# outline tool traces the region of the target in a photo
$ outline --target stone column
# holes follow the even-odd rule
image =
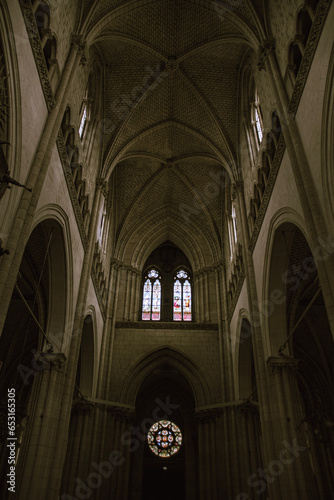
[[[199,481],[199,500],[218,500],[219,480],[220,476],[218,472],[216,440],[216,418],[218,414],[216,409],[197,412],[196,416],[198,427],[198,465],[199,469],[198,473]]]
[[[258,301],[254,267],[252,254],[249,250],[249,231],[243,189],[243,182],[237,181],[233,188],[233,196],[235,200],[238,220],[240,221],[243,253],[243,260],[245,268],[246,280],[249,304],[249,310],[251,318],[252,340],[256,377],[259,401],[260,419],[263,436],[263,459],[265,463],[269,462],[275,455],[275,450],[272,433],[272,417],[269,402],[269,398],[267,382],[267,374],[264,356],[262,332],[259,318],[261,312],[257,308]]]
[[[270,357],[267,361],[269,374],[270,397],[276,407],[276,411],[273,417],[273,428],[276,452],[272,460],[266,464],[268,487],[270,494],[279,492],[282,498],[288,498],[292,500],[314,500],[317,496],[315,486],[312,481],[312,476],[308,453],[308,439],[303,427],[303,412],[301,398],[294,373],[299,361],[290,356]]]
[[[30,399],[28,411],[29,418],[23,442],[23,448],[18,465],[17,498],[23,499],[37,498],[45,493],[50,499],[57,498],[58,490],[56,486],[49,483],[50,477],[54,472],[52,466],[54,450],[56,446],[56,438],[61,411],[61,393],[65,375],[65,357],[63,353],[48,355],[44,354],[45,368],[39,375],[40,379],[33,389],[34,393]]]
[[[260,500],[265,500],[268,495],[266,484],[259,484],[260,479],[259,472],[263,467],[261,453],[260,438],[259,409],[257,404],[246,401],[238,406],[238,418],[240,426],[239,431],[242,435],[240,441],[240,457],[243,465],[242,480],[239,493],[243,492],[248,494],[249,498],[257,498]]]
[[[67,365],[66,366],[66,376],[64,380],[62,393],[57,403],[57,408],[61,409],[58,420],[58,431],[54,436],[54,443],[49,445],[53,447],[51,472],[48,478],[47,492],[52,486],[56,492],[59,490],[63,468],[65,460],[67,447],[70,419],[76,376],[78,359],[79,357],[85,310],[93,258],[94,247],[98,221],[98,209],[100,202],[103,187],[106,182],[102,179],[97,178],[88,238],[89,242],[88,250],[85,252],[82,267],[81,276],[76,308],[73,323],[73,332],[70,345]],[[47,498],[53,498],[49,493]]]

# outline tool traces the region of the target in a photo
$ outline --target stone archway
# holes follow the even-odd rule
[[[197,456],[197,440],[194,417],[194,399],[191,388],[185,378],[173,364],[165,360],[158,366],[153,369],[141,386],[136,399],[136,421],[135,428],[140,430],[142,437],[138,449],[131,457],[131,466],[133,483],[131,489],[131,499],[153,500],[158,495],[161,499],[190,500],[196,498],[197,486],[196,482]],[[167,420],[176,424],[182,432],[182,444],[179,451],[175,455],[165,458],[157,456],[150,450],[147,440],[147,432],[156,421]]]
[[[271,394],[273,411],[281,420],[284,438],[288,440],[298,440],[306,451],[290,471],[291,475],[304,475],[307,492],[303,498],[308,498],[309,493],[314,498],[324,499],[334,496],[334,483],[327,463],[333,461],[334,451],[334,414],[333,397],[334,385],[333,374],[334,346],[322,289],[317,270],[318,262],[324,260],[325,252],[319,247],[313,255],[303,232],[294,223],[286,222],[277,227],[274,237],[270,271],[268,297],[280,290],[282,299],[273,307],[267,321],[272,356],[267,360],[276,386]]]
[[[17,445],[16,449],[17,483],[23,485],[25,479],[30,482],[31,476],[30,462],[35,459],[38,446],[31,448],[31,443],[36,425],[41,433],[42,425],[36,411],[38,404],[46,404],[56,395],[56,385],[54,386],[55,392],[51,393],[48,388],[51,381],[54,364],[65,360],[65,356],[59,357],[63,347],[67,305],[66,288],[66,260],[63,231],[61,226],[55,219],[46,219],[39,223],[31,233],[24,252],[16,284],[11,299],[1,339],[2,357],[2,366],[0,384],[1,399],[5,402],[7,389],[13,387],[16,394],[16,431]],[[50,461],[41,458],[45,467],[50,466]],[[2,460],[2,467],[6,469],[6,463]]]

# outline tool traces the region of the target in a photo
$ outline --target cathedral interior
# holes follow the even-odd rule
[[[23,500],[282,500],[334,500],[334,44],[334,6],[331,0],[2,0],[0,7],[0,382],[1,403],[0,498]]]

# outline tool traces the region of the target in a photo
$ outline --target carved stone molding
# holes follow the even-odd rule
[[[177,70],[179,66],[179,63],[174,56],[170,56],[166,62],[166,68],[169,72],[173,72]]]
[[[96,295],[100,308],[101,313],[102,315],[104,321],[106,317],[105,305],[105,301],[102,296],[100,288],[98,282],[98,280],[95,269],[91,268],[91,276],[95,291]]]
[[[73,402],[72,411],[79,414],[84,415],[90,415],[93,413],[94,407],[95,406],[94,402],[90,400],[83,397],[79,399],[78,399]]]
[[[237,406],[238,411],[247,415],[248,414],[258,414],[259,412],[259,405],[255,402],[248,400],[247,400]]]
[[[263,68],[265,71],[265,64],[269,54],[275,49],[275,43],[274,39],[266,39],[259,47],[258,57],[258,61],[257,65],[260,72]]]
[[[112,415],[113,416],[118,420],[129,423],[134,422],[135,416],[135,412],[132,410],[128,408],[120,406],[109,406],[107,409],[108,414]]]
[[[47,368],[51,371],[52,370],[54,370],[58,372],[64,372],[66,357],[64,353],[53,353],[42,352],[34,354],[34,358],[35,358],[38,364],[44,364],[43,369]]]
[[[49,79],[49,75],[40,41],[40,39],[30,1],[28,0],[19,0],[27,31],[39,75],[47,107],[49,112],[55,107],[55,100]]]
[[[72,37],[71,42],[71,46],[75,48],[79,54],[80,55],[82,56],[84,61],[86,60],[85,55],[86,44],[86,40],[84,39],[83,35],[79,34],[73,34]]]
[[[297,371],[298,367],[299,360],[291,356],[272,356],[267,359],[267,364],[270,370],[271,370],[271,374],[273,375],[285,369],[293,371]]]
[[[221,408],[213,408],[202,410],[196,410],[195,413],[195,417],[198,423],[200,424],[204,424],[208,423],[213,422],[215,421],[217,417],[221,416],[224,412],[224,408],[220,407]]]
[[[306,83],[308,75],[313,59],[320,37],[331,3],[331,0],[320,0],[316,11],[316,15],[309,35],[300,67],[297,76],[289,106],[289,113],[295,115]]]
[[[285,141],[282,133],[281,133],[268,178],[267,184],[263,194],[263,196],[257,217],[254,226],[249,245],[249,250],[253,253],[256,243],[257,239],[259,235],[262,225],[276,180],[279,169],[281,164],[285,149]]]
[[[126,265],[121,261],[120,261],[117,259],[111,259],[110,263],[110,267],[115,269],[118,270],[126,270],[131,273],[140,277],[142,276],[142,272],[130,265]]]
[[[237,180],[233,183],[232,188],[232,194],[231,192],[232,201],[234,201],[237,197],[239,193],[243,191],[244,184],[242,180]]]
[[[96,183],[96,187],[100,189],[103,194],[106,199],[108,195],[108,185],[107,181],[103,178],[97,178]]]
[[[187,323],[164,322],[152,322],[144,321],[132,322],[128,322],[116,322],[115,328],[130,329],[150,329],[157,330],[161,329],[170,330],[205,330],[218,331],[218,324],[199,323],[185,322]]]
[[[242,249],[241,244],[238,244],[238,248],[236,260],[234,266],[229,288],[228,292],[230,297],[231,297],[228,310],[228,321],[231,321],[235,308],[239,298],[244,281],[245,277],[245,271],[243,262]]]
[[[82,215],[80,205],[78,200],[76,191],[70,166],[68,160],[67,154],[61,130],[59,131],[57,140],[57,144],[58,150],[64,173],[68,189],[76,219],[79,231],[84,249],[87,251],[88,247],[88,240],[85,229]]]
[[[233,295],[231,303],[228,312],[228,321],[230,322],[237,304],[241,291],[245,278],[245,274],[244,269],[237,283],[237,288],[234,294]]]
[[[193,277],[194,281],[195,281],[201,277],[207,275],[212,272],[216,272],[221,270],[225,268],[225,262],[221,260],[215,263],[211,266],[208,266],[195,271],[193,274]]]

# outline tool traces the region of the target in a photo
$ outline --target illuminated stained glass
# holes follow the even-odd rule
[[[169,457],[173,455],[178,452],[182,444],[182,434],[178,426],[172,422],[167,420],[163,420],[153,424],[148,433],[147,439],[150,448],[152,452],[160,457],[165,458]]]
[[[186,272],[182,270],[181,270],[179,271],[178,271],[176,276],[178,277],[176,278],[187,278],[187,276],[188,276]]]
[[[173,317],[174,321],[181,321],[182,319],[182,307],[181,309],[182,304],[181,297],[182,297],[182,293],[181,282],[177,279],[174,284],[174,288],[173,309]]]
[[[161,286],[160,282],[157,278],[153,285],[153,295],[152,316],[152,320],[160,320],[160,314],[161,294]]]
[[[259,142],[262,142],[263,135],[261,123],[258,110],[256,106],[255,111],[255,119],[257,132],[258,134]]]
[[[146,280],[144,284],[143,291],[142,316],[142,320],[148,320],[159,321],[161,314],[161,283],[159,273],[156,269],[151,269],[146,276]]]
[[[81,139],[82,139],[85,126],[87,118],[87,106],[85,105],[84,107],[82,116],[79,129],[79,135]]]
[[[184,280],[186,281],[183,284],[183,320],[186,321],[191,321],[191,286],[188,280]]]
[[[151,280],[147,279],[144,285],[143,300],[142,315],[142,319],[145,320],[150,320],[151,312],[152,291],[152,287]]]

